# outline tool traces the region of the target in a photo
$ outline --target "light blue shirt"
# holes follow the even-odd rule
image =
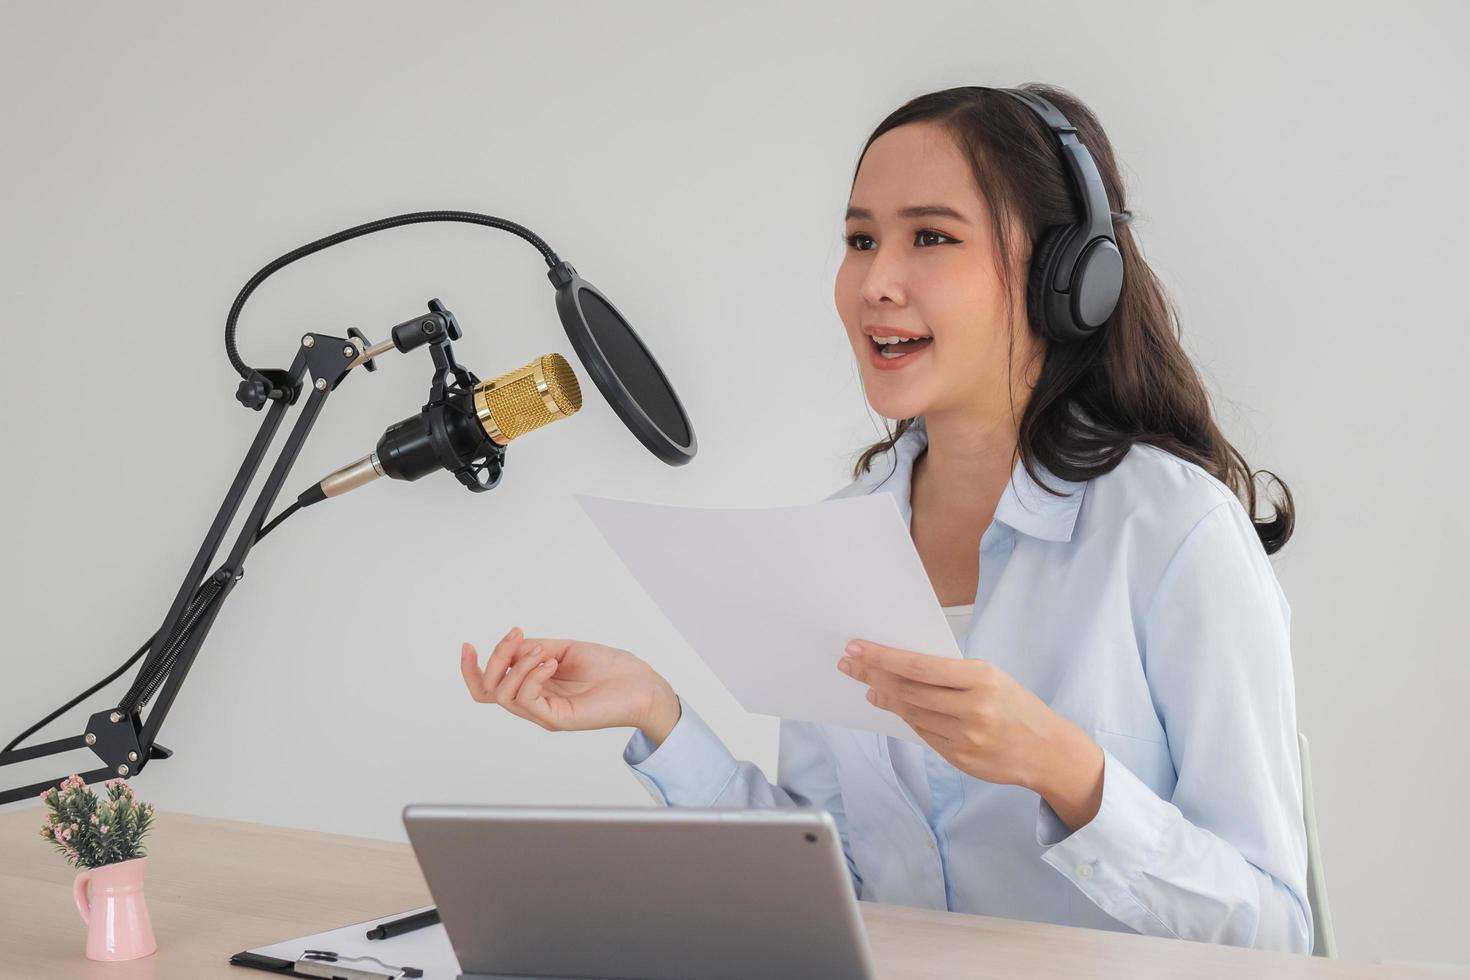
[[[943,784],[950,764],[941,756],[926,745],[901,738],[889,736],[887,740],[891,762],[902,785],[918,803],[932,827],[938,827],[935,818],[937,811],[931,786]],[[963,649],[973,611],[973,604],[943,607],[943,611],[959,648]],[[927,771],[931,765],[939,768],[939,773],[932,778]]]
[[[1069,496],[1047,495],[1018,463],[979,546],[979,582],[963,654],[996,664],[1091,736],[1104,750],[1104,782],[1100,809],[1090,823],[1070,834],[1046,802],[1025,788],[979,781],[923,747],[931,800],[922,806],[896,774],[888,738],[877,733],[782,718],[775,784],[753,763],[737,760],[682,696],[682,717],[659,747],[635,730],[623,759],[657,802],[675,807],[817,807],[830,811],[839,827],[856,895],[864,900],[1309,953],[1312,937],[1287,602],[1244,508],[1229,489],[1197,465],[1140,443],[1111,472],[1085,483],[1068,483],[1039,468],[1043,481]],[[921,418],[868,473],[827,499],[876,492],[892,493],[911,527],[910,483],[913,462],[928,440]]]

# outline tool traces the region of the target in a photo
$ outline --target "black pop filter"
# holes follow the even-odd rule
[[[629,323],[598,289],[580,277],[569,263],[562,261],[547,273],[556,290],[557,311],[576,354],[608,402],[630,431],[656,456],[670,465],[683,465],[694,457],[698,443],[687,415],[670,382]]]

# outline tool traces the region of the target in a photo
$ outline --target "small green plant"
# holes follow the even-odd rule
[[[79,775],[72,774],[58,786],[40,793],[40,799],[47,805],[48,817],[40,832],[75,868],[90,869],[146,856],[142,843],[152,825],[154,810],[151,804],[138,802],[130,785],[121,779],[105,783],[106,799],[100,799]]]

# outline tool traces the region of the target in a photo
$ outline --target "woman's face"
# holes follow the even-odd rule
[[[1008,333],[1004,291],[992,238],[989,206],[976,187],[970,164],[945,130],[928,122],[902,125],[882,135],[868,147],[854,184],[845,223],[846,252],[835,281],[834,300],[857,358],[869,405],[883,417],[893,419],[944,414],[1004,419],[1012,413],[1007,385]],[[922,335],[921,347],[897,359],[882,359],[872,336]],[[1024,387],[1022,366],[1042,347],[1025,327],[1015,330],[1013,385]],[[1018,271],[1013,297],[1017,323],[1025,324],[1024,284]],[[904,212],[931,206],[952,210],[956,214]],[[889,348],[900,352],[909,349],[911,342]],[[1024,243],[1024,235],[1014,234],[1011,241]]]

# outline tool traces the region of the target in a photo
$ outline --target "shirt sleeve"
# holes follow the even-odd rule
[[[1043,800],[1037,834],[1045,858],[1104,911],[1141,933],[1310,954],[1313,932],[1306,892],[1307,856],[1289,638],[1290,611],[1248,516],[1239,504],[1228,500],[1198,520],[1166,567],[1146,615],[1142,636],[1145,671],[1178,779],[1169,800],[1164,800],[1105,748],[1102,805],[1091,822],[1071,834]]]
[[[642,730],[635,730],[622,755],[634,775],[658,804],[669,806],[706,807],[782,808],[812,807],[828,811],[836,822],[855,893],[860,899],[862,880],[853,861],[837,773],[825,738],[816,724],[788,719],[780,720],[777,782],[773,785],[754,762],[738,761],[683,697],[679,697],[681,716],[669,734],[656,748]]]

